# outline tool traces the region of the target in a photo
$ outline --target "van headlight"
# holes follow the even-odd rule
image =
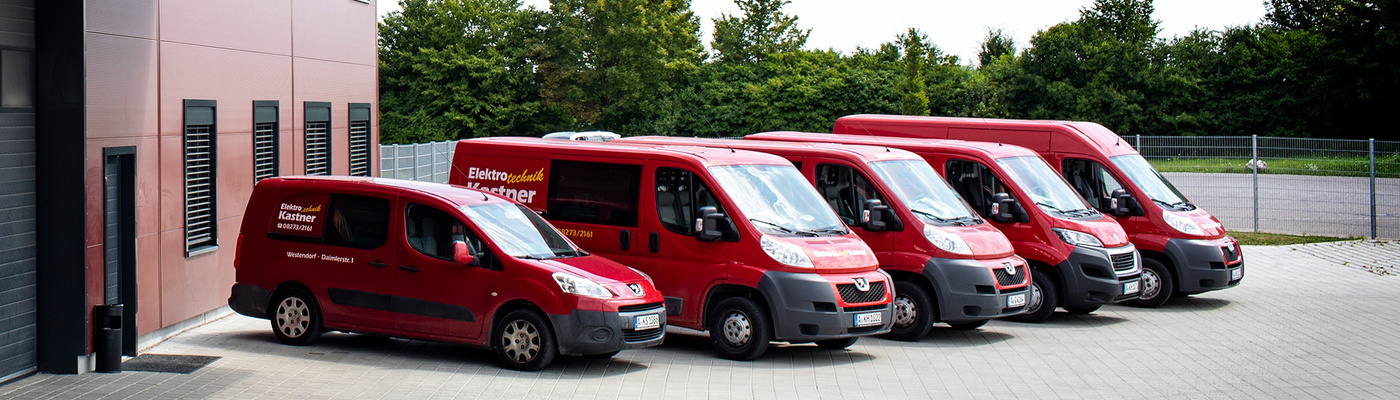
[[[1193,235],[1204,235],[1204,231],[1201,226],[1189,218],[1178,215],[1169,211],[1163,210],[1162,217],[1167,224],[1177,230],[1183,233]]]
[[[954,234],[937,229],[929,225],[924,225],[923,230],[923,234],[930,243],[941,249],[952,253],[970,255],[972,254],[970,248],[962,238]]]
[[[760,245],[764,252],[776,261],[783,264],[797,267],[814,268],[813,264],[800,247],[794,244],[776,240],[766,235],[761,235],[760,240]]]
[[[614,294],[601,285],[590,280],[571,274],[560,272],[556,272],[552,276],[563,292],[576,295],[595,298],[606,299],[613,298]]]
[[[1068,229],[1056,228],[1052,228],[1059,238],[1066,243],[1072,245],[1083,245],[1097,247],[1103,247],[1103,244],[1094,235],[1087,233]]]

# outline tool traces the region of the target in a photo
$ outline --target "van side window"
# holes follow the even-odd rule
[[[993,201],[992,197],[996,193],[1010,193],[1004,185],[995,175],[992,170],[979,162],[964,160],[948,160],[946,164],[946,180],[968,204],[972,206],[984,219],[989,217]]]
[[[545,215],[549,220],[629,227],[636,227],[639,203],[641,169],[638,165],[556,160],[551,162],[548,195]]]
[[[327,219],[323,244],[364,249],[371,249],[379,247],[385,243],[387,237],[389,213],[389,202],[381,198],[336,194],[331,197],[329,208],[330,218]]]
[[[1106,212],[1110,196],[1113,191],[1124,187],[1114,178],[1109,171],[1100,164],[1091,160],[1083,159],[1068,158],[1063,161],[1063,175],[1073,188],[1099,210]]]
[[[461,241],[468,243],[473,252],[473,256],[479,258],[486,248],[485,244],[461,222],[449,214],[431,206],[416,204],[410,204],[407,209],[405,221],[405,231],[410,247],[425,255],[445,260],[452,260],[454,242]]]
[[[698,217],[699,207],[714,206],[723,214],[723,209],[708,186],[693,173],[683,169],[661,167],[656,170],[656,198],[657,214],[661,224],[670,231],[685,235],[694,235],[694,219]]]
[[[831,164],[818,164],[816,168],[817,189],[846,225],[856,225],[859,221],[864,202],[869,199],[876,199],[884,201],[883,197],[869,180],[862,174],[847,166]]]

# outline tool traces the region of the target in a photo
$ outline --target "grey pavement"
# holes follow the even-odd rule
[[[974,332],[939,328],[918,343],[865,338],[846,351],[824,351],[809,345],[778,346],[753,363],[715,358],[704,335],[677,329],[670,330],[664,346],[623,352],[611,359],[561,357],[548,369],[533,374],[497,368],[491,353],[458,345],[335,333],[308,347],[278,345],[265,320],[232,315],[173,337],[145,353],[215,355],[223,358],[191,374],[125,372],[117,374],[37,375],[0,388],[0,399],[75,398],[149,399],[182,398],[240,399],[259,398],[317,399],[480,398],[686,399],[1115,398],[1396,398],[1400,393],[1400,278],[1393,273],[1400,261],[1400,242],[1349,242],[1273,247],[1246,246],[1246,280],[1240,287],[1174,300],[1158,310],[1111,306],[1084,317],[1060,312],[1042,325],[995,321]]]
[[[1266,232],[1336,236],[1370,237],[1371,211],[1370,178],[1355,177],[1260,174],[1258,184],[1259,230]],[[1238,231],[1252,231],[1254,227],[1254,177],[1249,174],[1195,173],[1163,173],[1185,196],[1220,219],[1227,229]],[[1377,238],[1400,239],[1400,179],[1378,177],[1376,184]]]

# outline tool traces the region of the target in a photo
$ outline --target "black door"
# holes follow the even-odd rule
[[[136,316],[135,223],[135,147],[120,147],[104,149],[104,304],[123,304],[123,326],[122,352],[126,355],[136,355]]]

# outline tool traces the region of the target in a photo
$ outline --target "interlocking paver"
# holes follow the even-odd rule
[[[865,338],[846,351],[827,351],[804,345],[780,345],[754,362],[736,362],[715,358],[704,335],[677,329],[668,333],[667,343],[657,348],[625,351],[612,359],[561,357],[545,372],[525,373],[497,368],[492,352],[462,346],[348,334],[328,334],[316,345],[301,347],[278,345],[265,321],[233,315],[181,334],[147,351],[151,353],[217,355],[223,358],[189,375],[140,372],[115,374],[39,375],[0,387],[0,399],[93,398],[337,399],[448,398],[712,399],[1091,398],[1394,398],[1400,389],[1400,277],[1385,271],[1400,271],[1400,242],[1355,241],[1276,247],[1247,246],[1246,281],[1241,287],[1174,300],[1159,310],[1109,306],[1087,317],[1060,313],[1041,325],[995,321],[974,332],[939,328],[918,343]]]

